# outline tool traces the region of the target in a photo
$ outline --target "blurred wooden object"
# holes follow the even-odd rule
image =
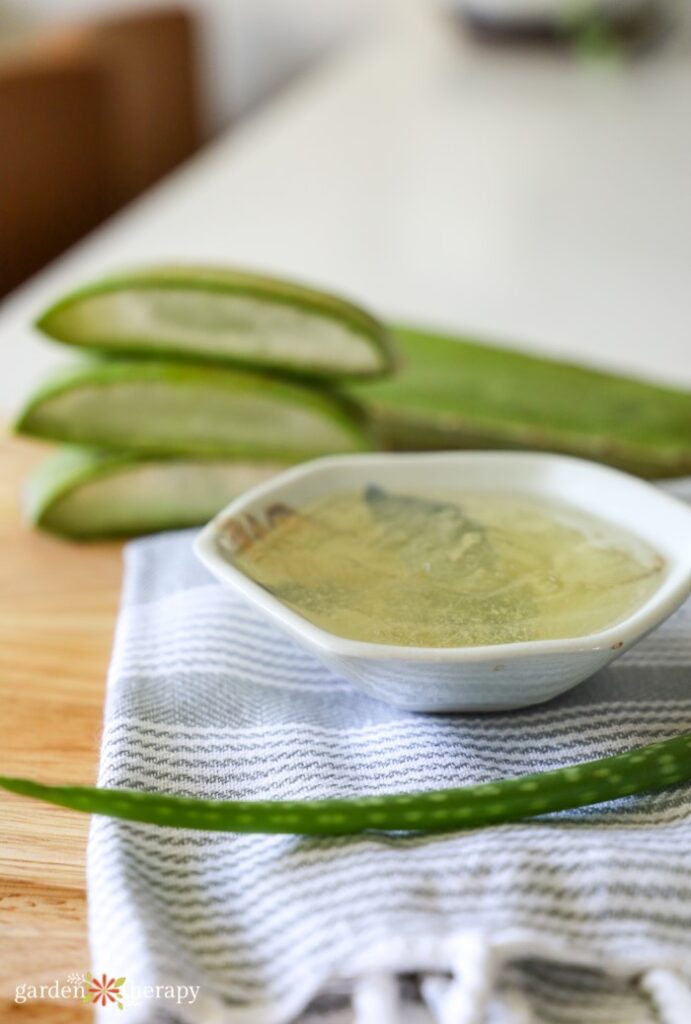
[[[0,173],[0,294],[7,292],[109,215],[162,177],[196,149],[201,139],[193,21],[187,12],[176,9],[158,9],[54,31],[36,39],[0,61],[0,136],[3,142]]]
[[[9,290],[97,224],[108,213],[103,113],[104,95],[102,74],[88,61],[32,51],[26,54],[13,56],[0,65],[0,137],[3,143],[0,165],[0,294]]]
[[[200,143],[200,122],[197,91],[194,26],[189,13],[180,9],[165,10],[158,8],[65,30],[53,39],[53,46],[64,51],[71,49],[77,59],[86,57],[100,69],[104,84],[104,119],[106,126],[106,153],[111,207],[116,209],[133,198],[190,155]]]

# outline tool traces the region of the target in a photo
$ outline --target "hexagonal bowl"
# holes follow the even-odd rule
[[[566,456],[530,452],[460,451],[447,453],[338,455],[307,462],[283,473],[238,497],[206,526],[196,540],[195,552],[207,568],[222,582],[230,586],[308,652],[369,696],[403,709],[425,712],[471,712],[510,709],[548,700],[595,673],[622,654],[676,610],[691,592],[691,508],[657,487],[603,465]],[[474,647],[438,648],[398,646],[352,640],[319,628],[276,598],[232,563],[228,537],[245,522],[271,523],[271,507],[283,502],[296,510],[331,493],[359,489],[372,482],[393,490],[419,494],[453,490],[511,492],[561,502],[596,516],[641,538],[662,556],[665,568],[656,591],[622,621],[604,630],[586,636]]]

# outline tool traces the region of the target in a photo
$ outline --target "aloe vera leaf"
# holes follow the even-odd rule
[[[42,314],[36,325],[51,338],[74,345],[130,356],[219,361],[278,369],[282,371],[327,378],[376,376],[389,372],[395,364],[395,349],[387,328],[361,308],[330,294],[285,281],[228,269],[201,267],[165,267],[144,269],[99,280],[62,298]]]
[[[77,786],[48,786],[27,779],[0,777],[0,787],[15,793],[80,811],[170,827],[216,831],[318,835],[356,834],[368,829],[431,832],[504,824],[533,816],[595,804],[639,793],[651,792],[691,779],[691,733],[622,753],[570,767],[454,789],[356,798],[307,801],[228,801],[200,799],[135,791]]]
[[[15,425],[17,432],[58,441],[158,455],[226,456],[296,461],[318,455],[366,449],[371,446],[354,403],[326,391],[260,374],[205,366],[147,361],[98,360],[81,363],[54,376],[28,400]]]
[[[195,526],[205,522],[236,496],[280,471],[286,465],[268,461],[139,457],[128,453],[110,452],[78,447],[65,447],[42,462],[28,480],[25,492],[25,512],[31,523],[45,530],[76,539],[89,539],[122,536]]]
[[[368,410],[381,445],[398,449],[527,448],[564,452],[598,460],[650,478],[680,475],[691,472],[691,393],[462,339],[400,327],[395,333],[403,363],[401,372],[389,380],[358,385],[352,391]]]

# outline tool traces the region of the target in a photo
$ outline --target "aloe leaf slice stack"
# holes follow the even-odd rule
[[[239,494],[284,468],[284,464],[254,460],[139,457],[126,452],[114,452],[69,446],[42,462],[29,481],[25,494],[25,512],[29,521],[47,531],[76,539],[90,539],[129,535],[195,526],[207,520]]]
[[[385,374],[395,366],[395,350],[384,326],[357,306],[333,295],[286,281],[228,269],[201,267],[160,267],[109,277],[67,295],[48,309],[38,320],[38,327],[51,338],[77,346],[122,356],[234,363],[323,378],[358,378]]]
[[[381,445],[400,449],[529,448],[564,452],[598,460],[649,478],[682,475],[691,471],[691,393],[470,341],[406,327],[394,331],[403,364],[401,371],[387,380],[358,385],[352,392],[367,408]]]
[[[332,393],[317,390],[298,383],[259,374],[212,367],[152,361],[97,360],[81,363],[54,376],[30,398],[15,424],[20,433],[53,440],[156,455],[218,456],[294,462],[323,454],[361,450],[370,446],[354,405]]]
[[[565,768],[454,789],[353,798],[304,801],[265,801],[211,800],[137,791],[81,786],[47,786],[27,779],[0,777],[0,789],[80,811],[163,826],[202,830],[259,833],[282,833],[325,836],[355,834],[369,829],[432,832],[506,824],[536,815],[582,807],[640,793],[653,792],[691,779],[691,735],[683,735],[619,754]]]
[[[651,478],[691,473],[691,394],[462,339],[404,327],[389,329],[361,309],[334,296],[285,281],[218,267],[161,267],[108,277],[63,297],[42,315],[38,325],[49,336],[82,348],[89,361],[48,381],[27,403],[17,423],[19,432],[102,451],[61,457],[38,472],[29,489],[28,513],[38,525],[74,536],[132,533],[201,522],[237,492],[252,463],[263,474],[267,461],[277,466],[325,454],[381,448],[424,450],[485,447],[544,449],[593,458]]]

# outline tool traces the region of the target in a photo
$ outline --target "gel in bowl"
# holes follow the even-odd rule
[[[477,712],[517,708],[551,699],[586,679],[626,651],[676,610],[691,592],[691,508],[652,485],[606,466],[566,456],[525,452],[454,452],[450,453],[344,455],[318,459],[295,467],[238,497],[203,529],[194,546],[198,557],[219,580],[233,588],[313,656],[368,695],[402,709],[423,712]],[[463,647],[414,647],[355,640],[324,630],[281,601],[234,564],[227,543],[237,525],[271,523],[271,509],[282,504],[296,510],[333,494],[362,490],[373,483],[392,492],[422,495],[442,492],[515,493],[552,504],[557,502],[601,519],[652,547],[664,562],[657,586],[629,615],[609,628],[585,636]]]

